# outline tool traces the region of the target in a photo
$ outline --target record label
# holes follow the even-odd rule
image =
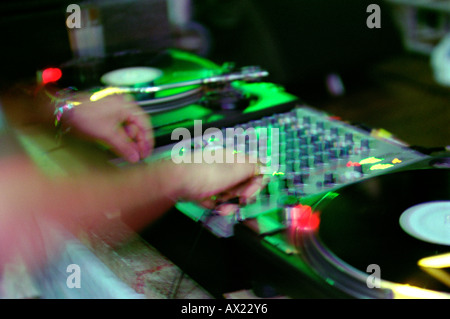
[[[105,74],[101,78],[101,82],[107,85],[114,86],[128,86],[145,85],[149,85],[162,76],[163,73],[160,69],[148,67],[130,67],[128,68],[123,68],[111,71]]]
[[[432,202],[416,205],[406,210],[401,216],[399,221],[402,228],[405,232],[414,237],[421,240],[432,243],[450,246],[450,201],[438,201],[436,202]]]

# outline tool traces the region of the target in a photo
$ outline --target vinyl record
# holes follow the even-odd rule
[[[124,70],[143,70],[147,72],[151,70],[158,75],[150,82],[136,79],[136,83],[130,83],[129,78],[122,80],[126,86],[137,87],[144,85],[154,85],[158,86],[200,79],[219,73],[221,67],[206,59],[190,53],[175,50],[168,50],[160,53],[133,52],[120,53],[102,58],[95,58],[88,60],[76,60],[67,62],[61,67],[63,75],[57,84],[61,87],[75,87],[80,90],[94,92],[105,86],[105,79]],[[159,112],[192,104],[200,99],[202,94],[200,85],[190,85],[149,94],[133,94],[136,101],[149,113]]]
[[[313,249],[322,251],[321,256],[327,255],[326,259],[347,272],[369,274],[368,269],[374,265],[380,270],[379,276],[382,281],[446,293],[450,293],[450,180],[450,169],[420,169],[383,175],[350,185],[336,192],[331,201],[320,203],[315,208],[320,214],[320,226],[314,237],[316,241]],[[429,257],[437,257],[433,266],[419,266],[419,262],[429,260]]]

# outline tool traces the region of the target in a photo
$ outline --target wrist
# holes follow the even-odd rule
[[[55,109],[54,116],[54,125],[57,130],[61,133],[64,133],[69,131],[70,129],[70,125],[68,125],[69,119],[71,116],[73,112],[73,108],[75,107],[75,104],[71,102],[67,102],[59,106]]]
[[[55,97],[51,100],[55,106],[54,115],[54,125],[57,131],[57,136],[67,133],[70,129],[70,118],[72,117],[75,107],[81,103],[75,100],[75,96],[74,95],[75,89],[71,88],[68,88],[57,92]]]
[[[164,160],[158,165],[157,170],[162,173],[163,186],[162,184],[161,186],[163,190],[165,184],[167,187],[165,193],[168,198],[175,203],[179,201],[183,201],[187,196],[188,194],[186,186],[186,173],[184,168],[182,164],[177,164],[169,160]]]

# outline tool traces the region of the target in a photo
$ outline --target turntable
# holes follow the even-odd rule
[[[318,201],[308,204],[299,202],[296,207],[290,207],[290,220],[286,220],[286,207],[282,214],[272,212],[236,226],[236,235],[244,245],[244,252],[253,255],[250,259],[255,267],[250,271],[259,285],[272,287],[280,293],[303,298],[327,297],[348,298],[380,298],[384,299],[401,298],[419,298],[450,299],[450,172],[448,163],[443,167],[426,160],[421,168],[403,170],[370,178],[326,194]],[[261,231],[262,225],[283,223],[282,231]]]
[[[220,66],[206,59],[193,54],[177,50],[167,50],[159,53],[139,52],[124,52],[105,57],[70,61],[60,66],[63,75],[55,84],[60,87],[74,87],[79,90],[92,92],[94,98],[101,98],[109,94],[130,94],[151,118],[155,139],[156,147],[173,143],[170,136],[174,128],[183,127],[193,132],[194,120],[202,120],[203,127],[223,127],[261,117],[280,111],[285,111],[293,107],[298,98],[288,93],[280,86],[263,81],[269,74],[258,67],[245,67],[238,69],[231,62]]]

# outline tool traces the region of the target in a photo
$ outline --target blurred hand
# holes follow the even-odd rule
[[[128,161],[134,163],[150,155],[154,145],[152,130],[149,117],[129,96],[119,95],[110,96],[99,100],[95,102],[90,102],[88,94],[82,93],[73,98],[77,101],[81,103],[62,116],[62,125],[70,127],[72,132],[80,137],[98,142],[104,144],[111,149],[114,153]]]
[[[214,209],[220,214],[225,215],[235,210],[239,205],[249,203],[267,181],[260,173],[258,164],[250,163],[247,157],[243,163],[239,163],[237,160],[233,163],[196,163],[190,163],[174,164],[180,166],[181,170],[179,171],[180,179],[181,193],[180,197],[184,200],[195,201],[204,207],[210,209]]]

